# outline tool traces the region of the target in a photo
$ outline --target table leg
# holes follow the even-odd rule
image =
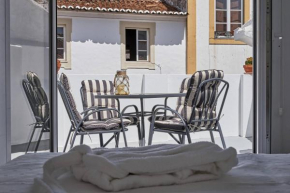
[[[143,98],[140,98],[141,108],[141,138],[139,142],[139,145],[140,147],[145,146],[145,127],[144,112],[144,102]]]
[[[167,108],[167,104],[168,98],[167,96],[165,99],[165,108]],[[164,112],[164,116],[166,120],[167,115],[167,111],[165,109]]]

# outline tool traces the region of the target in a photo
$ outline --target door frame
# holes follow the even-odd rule
[[[270,149],[271,145],[271,100],[272,102],[271,93],[271,88],[272,86],[271,81],[272,77],[271,68],[272,63],[271,59],[272,53],[271,34],[271,30],[272,26],[271,19],[272,12],[271,10],[272,4],[272,0],[257,0],[253,1],[254,5],[254,26],[253,30],[254,38],[254,74],[253,72],[254,80],[253,90],[254,96],[254,120],[253,143],[253,153],[271,153]]]
[[[58,152],[58,105],[57,96],[58,98],[57,89],[57,62],[56,47],[57,21],[57,5],[56,0],[50,0],[49,5],[49,15],[50,43],[49,56],[50,54],[49,60],[50,58],[50,71],[49,69],[50,77],[50,107],[51,111],[50,112],[51,116],[50,123],[51,130],[50,135],[50,152]]]

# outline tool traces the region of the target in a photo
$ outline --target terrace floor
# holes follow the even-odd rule
[[[251,139],[239,137],[237,136],[228,136],[230,137],[225,137],[225,139],[227,147],[233,147],[236,149],[238,154],[248,153],[252,153],[252,143]],[[23,152],[19,152],[17,153],[13,153],[11,156],[12,160],[13,159],[25,154]],[[210,141],[210,138],[202,138],[198,139],[192,139],[192,142],[205,141]],[[128,142],[128,146],[131,147],[137,147],[138,145],[138,143],[130,142]],[[222,146],[221,141],[219,137],[217,137],[216,136],[215,141],[218,145]],[[176,144],[174,140],[170,140],[165,143],[167,144]],[[114,148],[114,143],[111,143],[106,147],[110,148]],[[124,146],[121,141],[120,143],[120,147],[122,147]],[[39,153],[44,152],[49,152],[47,151],[39,151]],[[97,148],[97,145],[96,147],[92,146],[92,148]],[[62,152],[62,148],[58,151]],[[157,143],[156,143],[154,144],[159,144]]]
[[[235,136],[227,136],[229,137],[225,137],[224,136],[227,147],[234,147],[237,151],[238,154],[248,153],[252,153],[252,141],[251,139]],[[192,143],[198,142],[201,141],[211,141],[211,139],[209,138],[201,138],[197,139],[192,139]],[[222,147],[222,145],[221,141],[219,137],[215,137],[215,143]],[[138,143],[131,142],[128,142],[128,146],[133,147],[137,147],[138,145]],[[176,144],[176,143],[173,139],[166,142],[164,143],[167,144]],[[113,148],[114,146],[114,144],[112,143],[107,146]],[[155,144],[160,144],[162,143],[155,142],[157,143],[152,142]],[[120,147],[122,147],[125,145],[121,144],[120,143]]]

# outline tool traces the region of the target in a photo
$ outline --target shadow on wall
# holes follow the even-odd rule
[[[120,24],[120,20],[116,19],[110,19],[88,18],[73,18],[72,31],[72,42],[77,42],[86,43],[91,42],[96,44],[121,45]],[[160,46],[168,46],[181,45],[184,40],[185,42],[185,22],[158,21],[156,24],[156,28],[155,45]]]
[[[184,22],[157,22],[156,27],[156,34],[155,45],[160,46],[168,46],[181,45],[183,41],[186,41],[185,38],[186,23]]]
[[[49,33],[48,16],[48,12],[42,7],[32,0],[11,0],[10,3],[10,41],[12,45],[25,45],[32,46],[49,47]]]

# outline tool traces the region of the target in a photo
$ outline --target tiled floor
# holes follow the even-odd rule
[[[252,143],[249,139],[236,136],[231,136],[233,137],[225,137],[225,140],[227,147],[234,147],[237,151],[238,154],[247,153],[252,153]],[[212,141],[208,138],[202,138],[198,139],[192,139],[192,142],[205,141]],[[222,146],[222,144],[220,138],[216,137],[218,138],[215,138],[215,142],[220,146]],[[177,143],[173,140],[169,140],[171,141],[166,142],[166,144]],[[132,146],[137,146],[137,143],[130,143],[127,145]],[[114,145],[112,144],[111,144],[112,146]],[[157,144],[156,142],[155,144]]]

